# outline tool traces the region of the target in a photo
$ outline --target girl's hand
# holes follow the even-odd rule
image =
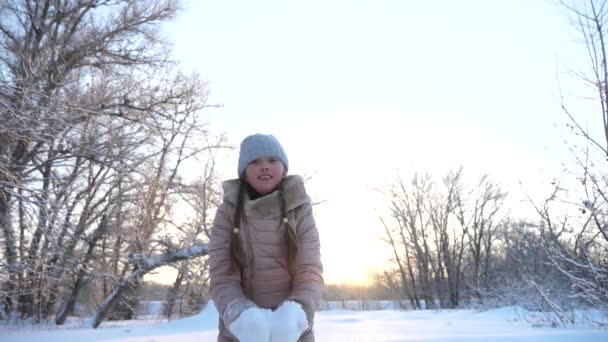
[[[306,315],[300,304],[292,301],[285,301],[272,313],[272,328],[270,342],[296,342],[308,327],[308,323]]]
[[[252,307],[243,311],[237,319],[229,325],[228,330],[241,342],[266,342],[270,341],[272,315],[272,311],[268,309],[264,309],[257,307]]]

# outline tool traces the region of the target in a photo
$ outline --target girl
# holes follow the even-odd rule
[[[215,218],[210,240],[210,270],[211,296],[219,312],[219,332],[218,341],[263,342],[314,342],[313,326],[314,312],[318,306],[323,284],[319,237],[312,213],[311,201],[305,190],[302,178],[294,175],[287,176],[288,160],[283,148],[273,135],[254,134],[244,139],[241,144],[238,165],[238,179],[230,180],[223,183],[224,196]]]

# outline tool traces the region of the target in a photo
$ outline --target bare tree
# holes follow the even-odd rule
[[[419,281],[422,296],[426,308],[434,307],[434,298],[432,286],[432,280],[435,267],[429,246],[430,240],[430,219],[425,209],[425,201],[431,187],[431,180],[429,175],[423,176],[417,174],[412,177],[409,187],[399,177],[396,185],[391,191],[391,208],[392,216],[397,222],[399,227],[398,231],[401,245],[405,250],[405,255],[413,291],[417,290],[415,281]],[[414,275],[413,269],[418,272]],[[410,258],[414,260],[413,265]]]
[[[382,223],[385,231],[385,240],[391,247],[394,257],[393,261],[397,264],[397,268],[400,279],[400,284],[398,287],[391,277],[385,271],[384,276],[385,280],[389,283],[389,287],[398,293],[406,294],[411,304],[413,309],[420,309],[421,307],[416,291],[416,283],[411,261],[412,256],[410,254],[408,244],[404,244],[403,247],[405,250],[405,265],[400,256],[401,254],[400,245],[396,239],[398,237],[404,239],[403,225],[398,220],[399,226],[398,231],[396,232],[390,229],[382,218],[380,217]]]
[[[223,137],[213,138],[199,112],[208,105],[206,85],[195,75],[184,75],[168,56],[167,45],[159,33],[159,25],[175,16],[179,8],[177,0],[68,1],[0,0],[0,196],[1,272],[8,275],[0,291],[6,313],[16,317],[34,317],[40,321],[55,315],[58,324],[64,321],[84,285],[99,286],[103,295],[113,295],[101,317],[114,310],[113,305],[121,301],[127,284],[133,285],[132,292],[123,302],[131,307],[136,301],[136,285],[144,271],[139,263],[131,262],[141,255],[167,254],[166,246],[157,240],[157,236],[170,220],[171,208],[179,194],[180,173],[185,161],[212,149],[225,146]],[[116,317],[129,317],[129,311],[116,310]]]
[[[572,289],[571,298],[581,301],[602,311],[608,318],[608,204],[608,176],[606,172],[608,153],[608,57],[606,49],[606,38],[608,23],[608,1],[586,0],[584,1],[559,1],[570,16],[572,25],[578,29],[579,36],[583,41],[588,57],[588,69],[573,70],[570,74],[585,85],[595,94],[589,98],[594,98],[599,109],[595,116],[597,120],[601,116],[601,132],[589,131],[584,120],[586,112],[574,112],[562,96],[561,107],[569,120],[568,126],[574,134],[566,141],[574,160],[574,165],[566,169],[565,179],[555,184],[555,189],[543,204],[534,206],[542,222],[541,228],[544,250],[554,267],[569,280]],[[571,323],[571,319],[562,313],[562,308],[551,296],[545,295],[545,302],[551,305],[551,309],[562,323]],[[590,127],[599,127],[596,123]]]
[[[212,154],[202,171],[202,176],[191,185],[184,186],[181,191],[182,199],[196,213],[192,220],[177,226],[180,234],[176,238],[180,244],[188,244],[204,242],[208,242],[214,213],[221,201],[221,192],[215,170],[215,156]],[[179,302],[180,306],[178,311],[180,315],[192,314],[200,309],[201,305],[207,302],[209,287],[209,265],[207,259],[201,260],[186,260],[175,266],[178,271],[174,282],[168,293],[164,315],[170,319],[175,312],[175,306]]]
[[[470,286],[476,299],[483,303],[483,292],[489,291],[489,275],[490,261],[492,254],[492,246],[497,237],[496,233],[497,229],[502,223],[504,216],[500,217],[499,211],[502,207],[507,194],[502,191],[498,185],[489,180],[488,176],[482,176],[477,186],[473,191],[475,192],[473,203],[469,209],[464,208],[465,204],[459,198],[458,203],[457,217],[460,222],[464,232],[467,236],[468,249],[471,255],[472,261],[470,265],[471,274],[469,287]]]
[[[462,270],[462,259],[465,246],[464,241],[465,235],[453,221],[458,202],[459,203],[462,190],[462,175],[463,171],[461,167],[457,172],[451,172],[444,178],[445,194],[438,194],[428,199],[428,209],[434,232],[438,266],[438,286],[441,288],[447,288],[449,302],[442,305],[444,307],[456,308],[459,304],[460,283]],[[440,292],[440,300],[445,301],[444,295]]]
[[[451,171],[443,178],[442,187],[438,187],[429,175],[422,177],[416,173],[408,184],[398,177],[389,194],[391,214],[394,224],[382,219],[386,241],[392,248],[402,288],[415,308],[419,294],[423,298],[427,308],[439,307],[446,308],[454,308],[460,306],[464,284],[468,284],[467,293],[472,295],[479,303],[488,292],[498,293],[498,285],[492,282],[499,274],[497,266],[502,260],[495,245],[507,221],[501,211],[506,195],[497,184],[491,181],[487,176],[481,177],[477,185],[469,192],[469,196],[464,197],[463,171],[461,167],[456,171]]]
[[[461,170],[447,176],[444,181],[445,195],[438,190],[429,175],[424,176],[414,175],[408,185],[399,177],[390,192],[391,215],[397,225],[392,229],[383,221],[385,235],[394,252],[402,283],[414,308],[420,308],[418,296],[421,294],[427,308],[435,307],[437,302],[440,307],[455,307],[458,303],[458,289],[461,270],[460,263],[463,246],[456,247],[458,235],[454,229],[453,218],[456,201],[459,195]]]

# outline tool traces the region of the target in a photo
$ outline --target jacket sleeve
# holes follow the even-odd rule
[[[298,238],[298,252],[295,262],[296,266],[293,280],[292,292],[289,299],[301,304],[307,316],[310,328],[314,319],[314,312],[319,306],[324,283],[322,275],[323,269],[321,261],[320,246],[320,241],[318,232],[312,212],[312,208],[309,203],[303,207],[304,212],[296,227],[296,231]]]
[[[241,284],[241,271],[239,266],[231,267],[230,252],[230,241],[233,227],[231,213],[234,210],[224,203],[218,209],[213,223],[209,245],[210,271],[210,294],[218,311],[220,317],[223,321],[225,326],[229,326],[244,310],[255,305],[251,300],[247,299],[243,292]]]

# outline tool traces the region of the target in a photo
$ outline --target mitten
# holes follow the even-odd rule
[[[270,342],[296,342],[308,327],[308,323],[306,315],[300,304],[292,301],[284,301],[273,313],[271,337]]]
[[[233,335],[241,342],[266,342],[270,341],[270,336],[272,325],[272,311],[268,309],[264,309],[257,307],[252,307],[243,311],[236,320],[229,325],[228,328]]]

